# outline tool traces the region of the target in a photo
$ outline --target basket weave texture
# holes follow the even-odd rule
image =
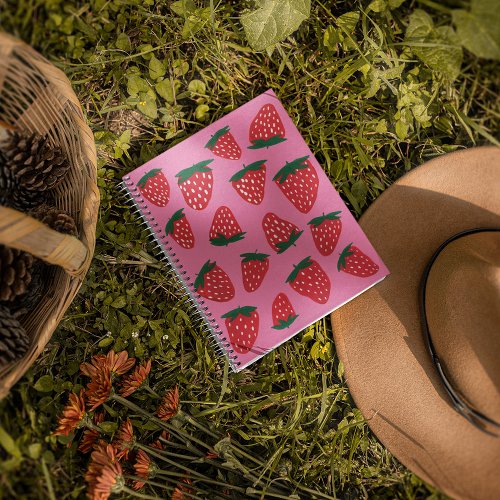
[[[23,358],[0,370],[0,399],[4,397],[41,353],[77,292],[89,267],[95,247],[95,233],[99,203],[99,193],[96,182],[96,153],[94,139],[83,115],[81,106],[66,76],[32,48],[21,41],[5,33],[0,33],[0,120],[22,132],[47,135],[51,143],[64,151],[70,163],[70,169],[63,181],[54,191],[55,204],[74,218],[79,231],[79,238],[57,232],[25,214],[0,205],[0,243],[28,252],[50,264],[54,264],[45,284],[46,292],[34,310],[27,313],[22,322],[30,338],[30,347]]]

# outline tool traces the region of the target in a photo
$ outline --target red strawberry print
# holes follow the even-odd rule
[[[246,291],[249,292],[253,292],[259,288],[265,276],[269,269],[269,255],[262,253],[244,253],[239,256],[243,258],[241,264],[243,284]]]
[[[212,169],[206,166],[214,160],[210,159],[198,163],[177,173],[175,177],[178,177],[178,184],[187,205],[196,210],[202,210],[207,207],[212,195],[213,181]]]
[[[240,159],[242,151],[240,147],[229,130],[230,130],[228,126],[226,126],[216,132],[211,138],[205,146],[207,148],[213,152],[213,154],[225,159],[236,160]]]
[[[337,266],[338,272],[342,271],[349,274],[360,277],[368,277],[377,273],[380,267],[375,263],[357,247],[351,243],[344,248],[340,255]]]
[[[337,245],[340,235],[342,227],[341,220],[339,214],[342,212],[338,211],[322,215],[314,218],[308,222],[314,242],[321,255],[326,256],[330,255]]]
[[[258,335],[259,323],[259,315],[255,306],[239,307],[228,312],[220,317],[225,319],[225,323],[228,334],[231,347],[238,353],[243,354],[249,352],[253,346]]]
[[[256,205],[260,204],[263,200],[266,174],[266,160],[259,160],[244,167],[233,175],[230,179],[233,187],[243,200]]]
[[[171,218],[168,221],[165,227],[165,234],[170,235],[178,244],[184,248],[189,249],[193,248],[195,241],[194,236],[189,221],[184,213],[184,209],[182,208],[173,214]]]
[[[319,182],[317,172],[308,159],[310,156],[305,156],[286,163],[284,167],[280,169],[273,179],[277,185],[290,202],[302,213],[308,213],[314,205],[317,197]]]
[[[291,304],[289,299],[285,293],[279,293],[275,298],[272,305],[272,314],[273,324],[272,328],[278,330],[289,328],[298,316],[295,312]]]
[[[164,207],[168,204],[170,197],[170,188],[167,180],[161,169],[157,168],[158,169],[153,169],[146,173],[137,183],[137,185],[143,197],[153,204],[160,207]]]
[[[263,229],[268,242],[272,249],[281,254],[293,245],[294,245],[303,232],[296,225],[289,221],[282,219],[272,212],[268,212],[264,217],[262,223]]]
[[[203,297],[218,302],[225,302],[234,298],[235,292],[234,286],[230,278],[225,271],[214,262],[208,260],[202,267],[195,280],[193,286],[196,292]]]
[[[265,104],[259,111],[253,120],[250,127],[249,134],[249,140],[252,144],[248,149],[258,149],[278,144],[286,140],[285,135],[285,129],[276,108],[271,104]]]
[[[323,304],[329,300],[331,284],[327,275],[321,266],[314,260],[308,256],[296,265],[286,281],[298,293],[309,298],[318,303]]]
[[[226,206],[222,206],[217,209],[214,215],[209,235],[210,243],[215,246],[226,246],[230,244],[244,239],[245,232],[243,232],[231,210]]]

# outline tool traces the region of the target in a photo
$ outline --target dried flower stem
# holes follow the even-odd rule
[[[163,421],[144,410],[137,405],[126,399],[122,397],[117,394],[112,394],[111,398],[132,410],[138,412],[138,413],[147,417],[153,422],[157,424],[162,428],[168,431],[182,441],[186,440],[195,442],[203,447],[207,449],[211,449],[211,446],[198,439],[179,429]]]
[[[139,498],[147,500],[159,500],[160,497],[147,495],[147,494],[140,493],[125,486],[121,487],[121,492],[127,493],[128,495],[132,497]]]

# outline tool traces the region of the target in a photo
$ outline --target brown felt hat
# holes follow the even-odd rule
[[[383,193],[367,211],[359,222],[391,273],[386,279],[332,314],[332,327],[338,354],[345,367],[346,380],[356,403],[379,439],[400,461],[422,478],[453,498],[482,499],[500,498],[500,426],[500,376],[500,231],[500,148],[484,146],[440,156],[411,171]]]

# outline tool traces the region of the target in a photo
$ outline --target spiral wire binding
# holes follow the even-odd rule
[[[137,187],[130,180],[130,176],[125,176],[118,186],[119,190],[128,202],[134,203],[135,207],[132,214],[139,216],[143,221],[140,225],[148,228],[154,251],[164,256],[163,262],[175,273],[183,292],[180,298],[186,298],[188,305],[188,312],[193,315],[196,323],[202,323],[204,332],[209,335],[209,343],[217,356],[223,359],[227,357],[232,371],[236,372],[241,364],[238,359],[227,338],[210,311],[203,298],[194,289],[194,280],[187,273],[168,240],[168,236],[159,225]]]

